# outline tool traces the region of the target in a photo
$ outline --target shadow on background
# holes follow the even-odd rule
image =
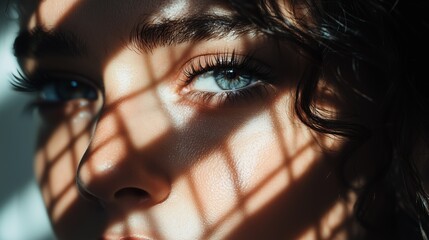
[[[7,240],[11,239],[16,240],[40,240],[53,239],[50,228],[39,192],[33,174],[33,151],[35,143],[36,124],[33,120],[31,113],[24,113],[24,109],[30,98],[12,91],[9,82],[11,78],[11,74],[16,70],[17,66],[11,50],[14,37],[19,28],[16,20],[16,15],[8,4],[8,1],[1,1],[0,4],[0,154],[0,239]]]

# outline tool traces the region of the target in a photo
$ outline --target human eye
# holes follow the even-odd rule
[[[251,55],[242,55],[233,53],[220,53],[204,55],[193,58],[185,64],[184,71],[184,79],[182,79],[180,93],[185,100],[194,103],[205,106],[214,107],[232,106],[235,104],[243,104],[251,100],[254,102],[263,99],[272,95],[274,89],[272,85],[274,78],[271,68],[267,65],[257,60]]]
[[[62,73],[36,73],[29,76],[19,73],[15,75],[11,83],[14,90],[21,92],[34,93],[35,95],[35,101],[30,104],[31,108],[37,108],[42,113],[59,113],[65,110],[67,106],[77,103],[82,106],[88,106],[97,102],[100,98],[100,88],[96,86],[84,77],[78,75]]]

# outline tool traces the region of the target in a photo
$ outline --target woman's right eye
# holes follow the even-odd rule
[[[39,97],[40,101],[52,103],[56,103],[67,102],[72,100],[83,99],[90,101],[94,101],[98,99],[98,93],[97,89],[89,84],[80,81],[74,80],[69,80],[56,80],[47,82],[43,85],[39,91]]]
[[[15,90],[23,92],[34,92],[37,96],[37,102],[43,104],[45,103],[50,104],[63,104],[75,100],[84,100],[90,102],[98,100],[100,93],[99,88],[97,87],[88,80],[80,76],[54,73],[55,74],[37,74],[31,77],[27,77],[21,74],[18,76],[14,76],[15,79],[12,84]]]

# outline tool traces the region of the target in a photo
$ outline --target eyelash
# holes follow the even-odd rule
[[[46,83],[46,78],[42,76],[43,75],[38,73],[31,76],[31,77],[24,73],[18,69],[16,74],[12,74],[12,79],[10,80],[10,84],[13,90],[18,92],[29,93],[36,93],[40,91]],[[43,108],[53,104],[44,103],[46,102],[39,101],[39,99],[35,99],[26,105],[23,110],[26,113],[31,113],[33,110]]]
[[[26,74],[22,72],[19,70],[17,70],[17,74],[12,74],[12,80],[10,81],[11,87],[12,85],[13,90],[20,92],[25,92],[30,93],[39,91],[43,86],[43,85],[47,82],[42,79],[46,79],[40,75],[42,74],[35,74],[35,76],[31,78]]]
[[[188,100],[193,103],[201,103],[202,105],[217,106],[223,106],[236,103],[247,100],[254,101],[258,98],[260,99],[265,97],[271,93],[273,80],[275,79],[270,68],[261,62],[254,59],[253,55],[237,55],[234,50],[233,52],[218,53],[209,55],[204,55],[193,58],[184,66],[182,78],[179,82],[179,89],[186,89],[193,84],[196,77],[214,70],[221,70],[232,69],[244,72],[257,78],[259,83],[240,89],[218,92],[199,91],[191,90],[181,94]]]

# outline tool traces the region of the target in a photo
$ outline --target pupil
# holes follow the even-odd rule
[[[233,69],[228,69],[227,71],[226,69],[224,73],[226,78],[229,79],[236,79],[237,77],[237,72]]]
[[[70,84],[72,88],[76,88],[78,85],[79,84],[75,81],[71,81]]]

